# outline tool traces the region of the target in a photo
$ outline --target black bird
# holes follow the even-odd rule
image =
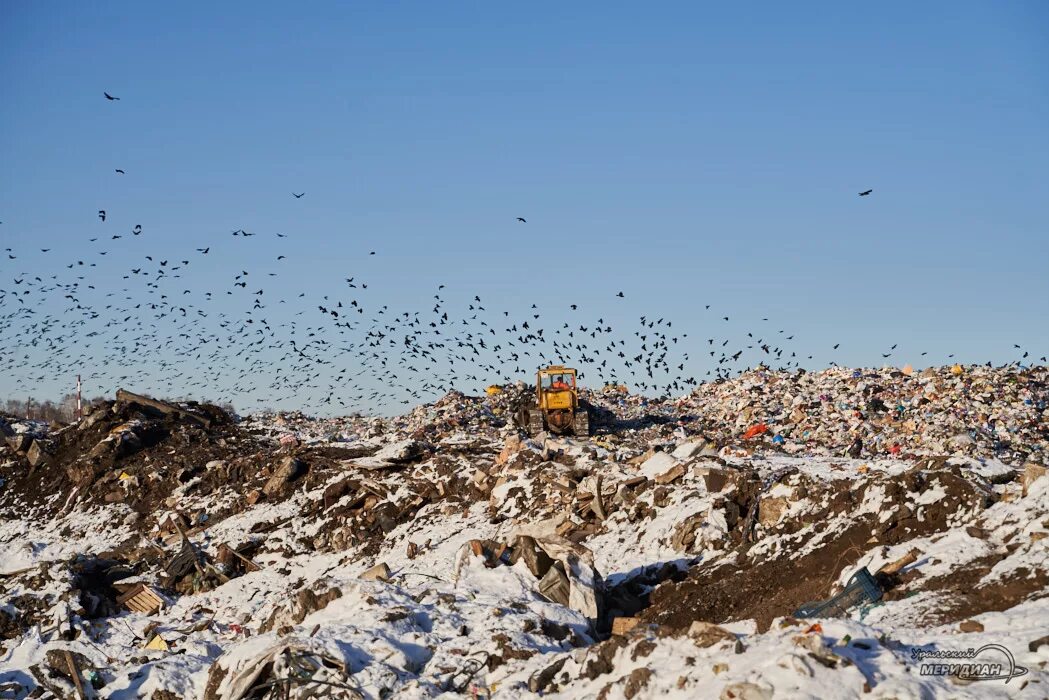
[[[99,210],[98,212],[98,216],[100,220],[104,222],[106,218],[106,211],[104,210]]]
[[[109,92],[104,92],[104,95],[107,100],[112,101],[118,101],[121,99],[118,97],[114,97],[107,93]]]
[[[839,344],[835,344],[833,347],[833,349],[837,350],[840,344],[839,342]]]
[[[115,172],[121,174],[125,174],[125,171],[121,169],[115,169]]]
[[[871,194],[873,190],[872,189],[868,189],[868,190],[861,192],[860,192],[858,196],[867,196]]]
[[[297,194],[293,192],[294,193],[292,193],[295,198],[298,199],[304,196],[305,192],[298,194]]]
[[[619,298],[624,298],[624,293],[620,291],[621,292],[618,292],[616,296]]]
[[[133,235],[137,235],[136,236],[141,234],[142,229],[141,225],[136,225],[133,230]]]
[[[517,217],[516,220],[522,223],[527,223],[525,219],[521,217]]]

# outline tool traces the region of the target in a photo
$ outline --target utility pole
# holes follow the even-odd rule
[[[32,400],[31,396],[28,396],[26,404],[26,420],[31,420],[31,404]]]

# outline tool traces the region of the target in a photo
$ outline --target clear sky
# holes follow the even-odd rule
[[[640,315],[669,318],[696,344],[687,371],[703,377],[706,337],[739,339],[786,330],[807,366],[913,364],[1018,360],[1017,343],[1035,359],[1049,350],[1049,2],[723,3],[554,3],[0,2],[0,249],[12,247],[17,259],[0,256],[0,290],[21,276],[72,278],[74,259],[96,261],[81,283],[114,293],[144,255],[192,261],[174,286],[204,309],[203,289],[213,290],[212,311],[234,313],[233,276],[250,269],[250,287],[265,286],[271,324],[292,319],[292,300],[341,293],[349,276],[368,283],[366,308],[430,311],[436,286],[463,312],[476,293],[490,310],[538,307],[562,314],[569,303],[628,332]],[[63,375],[29,387],[37,372],[0,371],[0,397],[30,389],[58,395],[69,383]],[[63,293],[29,297],[43,314],[63,311]],[[22,321],[9,326],[2,350],[20,350]],[[142,360],[165,361],[175,344]],[[259,234],[247,240],[230,234],[238,228]]]

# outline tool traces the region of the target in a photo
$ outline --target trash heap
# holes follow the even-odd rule
[[[0,433],[0,699],[36,696],[236,699],[267,697],[682,697],[757,698],[848,695],[954,697],[964,693],[965,679],[919,674],[912,650],[1001,644],[1012,651],[1032,690],[1049,685],[1049,642],[1039,621],[1049,616],[1049,494],[1045,368],[950,367],[919,371],[833,369],[817,373],[750,372],[673,400],[649,400],[618,387],[583,394],[597,419],[593,436],[528,435],[514,423],[514,413],[532,394],[524,384],[490,388],[482,397],[454,392],[398,417],[314,418],[297,412],[234,417],[212,406],[161,401],[123,391],[74,425],[57,428],[4,417]]]
[[[1049,452],[1046,411],[1049,406],[1049,374],[1045,367],[1023,368],[958,365],[914,371],[909,368],[872,370],[833,368],[817,372],[787,372],[758,368],[731,380],[701,384],[690,396],[670,402],[620,395],[611,407],[621,419],[649,412],[670,419],[684,419],[701,426],[703,434],[723,445],[748,446],[759,443],[796,454],[843,454],[851,449],[851,456],[957,454],[1022,463],[1029,457],[1041,462]]]

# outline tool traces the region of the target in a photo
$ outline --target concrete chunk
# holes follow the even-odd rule
[[[50,456],[46,450],[42,442],[38,440],[33,440],[31,445],[27,453],[27,458],[31,466],[35,468],[45,463]]]
[[[707,444],[706,439],[699,439],[681,443],[672,453],[673,457],[682,461],[690,459],[701,454]]]
[[[287,484],[303,475],[306,471],[306,467],[305,463],[298,459],[290,456],[282,459],[274,473],[264,486],[263,491],[266,495],[271,497],[281,491]]]
[[[1037,480],[1046,476],[1047,470],[1045,466],[1039,465],[1032,462],[1029,462],[1024,465],[1024,470],[1021,478],[1022,494],[1025,498],[1027,496],[1031,485]]]
[[[383,563],[379,563],[359,575],[360,580],[372,581],[389,581],[391,572],[387,564]]]
[[[29,435],[22,433],[17,433],[7,437],[7,444],[13,451],[25,453],[31,445],[32,439]]]
[[[669,453],[657,452],[642,463],[640,467],[640,473],[650,479],[654,479],[658,476],[666,473],[673,467],[678,464],[678,460]]]

